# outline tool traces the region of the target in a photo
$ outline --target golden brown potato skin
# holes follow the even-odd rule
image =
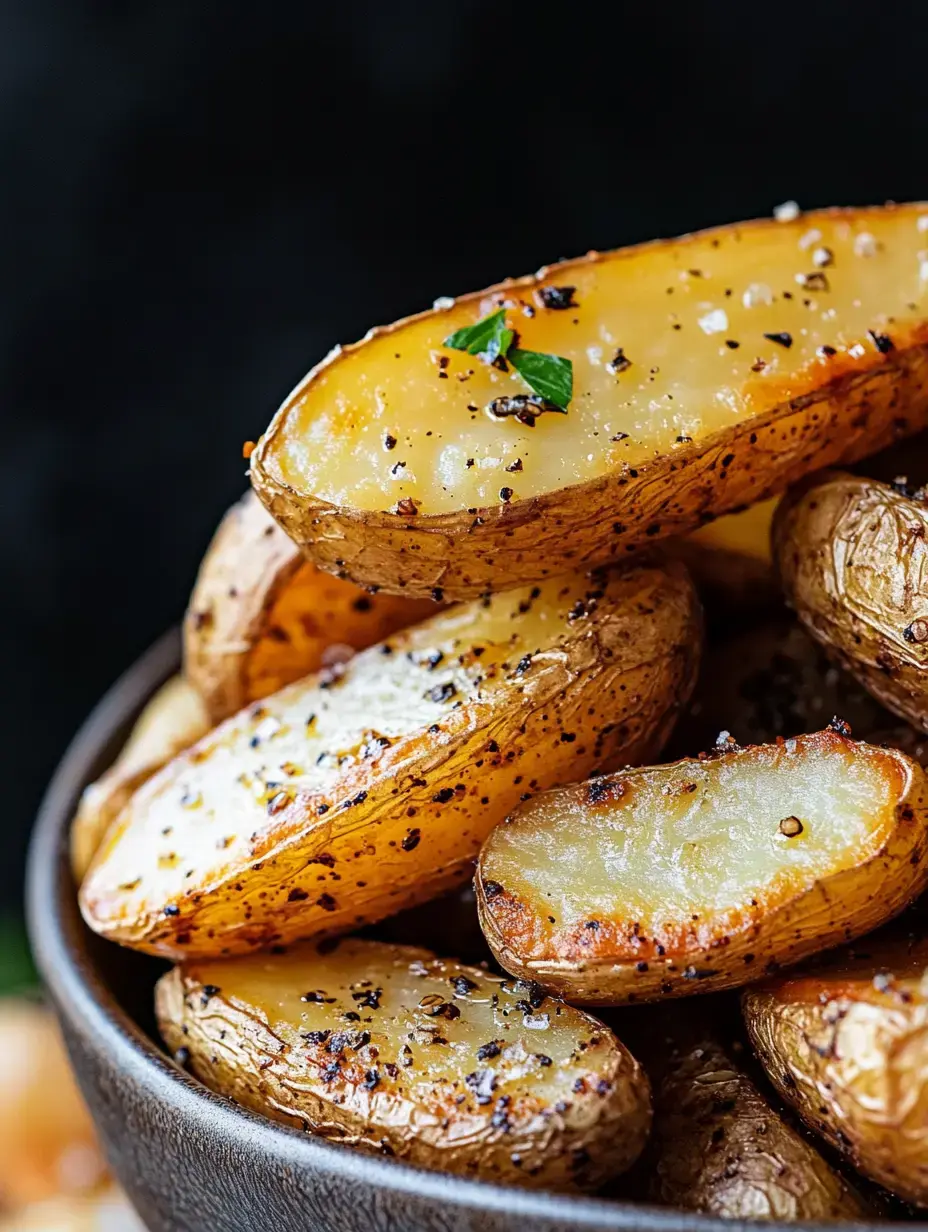
[[[197,689],[183,676],[174,676],[154,695],[141,714],[115,762],[99,779],[84,790],[70,832],[71,867],[76,883],[80,884],[109,827],[138,789],[169,760],[205,735],[211,726],[204,703]]]
[[[362,649],[436,613],[435,601],[367,593],[352,583],[323,572],[307,561],[250,490],[224,517],[203,559],[184,621],[184,671],[205,700],[212,722],[216,724],[245,706],[322,667],[328,653]]]
[[[928,507],[923,500],[869,479],[845,474],[826,474],[784,499],[774,520],[774,545],[778,568],[788,600],[809,632],[886,707],[923,730],[928,730],[928,582],[926,578]]]
[[[794,975],[775,979],[744,991],[744,1016],[752,1042],[773,1084],[806,1122],[842,1152],[859,1171],[912,1203],[928,1206],[928,979],[928,940],[910,938],[898,927],[827,956]]]
[[[784,864],[764,888],[723,907],[701,904],[693,922],[641,923],[627,914],[608,916],[583,904],[592,921],[580,917],[554,918],[550,903],[506,885],[497,852],[502,847],[504,862],[507,827],[520,821],[519,811],[491,833],[481,850],[474,882],[481,926],[499,966],[518,978],[536,980],[573,1004],[596,1006],[620,1005],[702,994],[741,986],[763,973],[861,935],[899,914],[922,890],[928,878],[928,777],[900,751],[860,745],[829,729],[773,745],[720,752],[718,760],[755,759],[787,775],[789,758],[824,755],[849,760],[862,754],[892,786],[892,806],[878,824],[879,846],[871,836],[853,864],[845,864],[811,881],[803,868]],[[575,826],[599,809],[634,795],[636,776],[667,776],[664,793],[681,799],[679,777],[672,783],[667,772],[705,763],[684,760],[667,766],[632,769],[547,793],[549,799],[564,799]],[[582,900],[585,882],[574,884],[565,873],[560,881]],[[551,835],[539,834],[534,845],[540,849],[553,846]],[[697,859],[700,842],[690,844]]]
[[[737,1220],[816,1221],[863,1218],[875,1214],[865,1201],[801,1134],[786,1122],[746,1073],[738,1049],[714,1032],[680,1024],[674,1029],[657,1033],[645,1051],[638,1052],[652,1080],[654,1115],[651,1137],[640,1167],[648,1175],[646,1197],[660,1204]]]
[[[665,754],[668,761],[710,750],[721,732],[728,732],[743,746],[772,742],[779,738],[822,730],[836,715],[848,724],[854,737],[874,743],[896,743],[885,731],[897,721],[850,674],[833,665],[817,642],[785,610],[781,616],[707,646],[694,694],[675,728]]]
[[[147,783],[116,821],[82,885],[80,900],[87,924],[109,939],[173,959],[243,952],[299,937],[341,934],[448,891],[466,879],[488,829],[531,793],[600,768],[637,760],[662,746],[696,676],[702,612],[683,565],[672,562],[561,578],[443,613],[351,658],[338,679],[307,677],[226,721]]]
[[[535,986],[521,985],[418,949],[350,938],[322,957],[306,942],[281,955],[185,965],[162,977],[156,989],[157,1017],[166,1042],[207,1086],[269,1117],[362,1149],[387,1154],[417,1165],[527,1187],[589,1191],[630,1167],[644,1146],[651,1118],[649,1085],[642,1068],[602,1022],[546,996]]]
[[[285,530],[325,571],[343,571],[357,583],[411,596],[428,596],[438,587],[447,599],[467,599],[493,589],[530,583],[574,568],[619,559],[659,538],[686,534],[713,517],[774,495],[815,469],[854,461],[924,427],[928,416],[928,328],[918,308],[906,309],[902,299],[887,342],[882,340],[879,308],[871,326],[879,345],[863,332],[860,345],[823,349],[805,369],[777,374],[750,371],[736,395],[752,408],[735,423],[657,452],[653,459],[621,464],[591,479],[506,502],[448,512],[408,514],[329,501],[284,479],[276,458],[292,412],[319,384],[337,385],[342,367],[362,361],[371,345],[388,336],[400,352],[407,329],[435,313],[425,313],[370,332],[360,343],[337,349],[311,371],[278,412],[251,457],[251,481],[258,496]],[[703,261],[727,260],[785,224],[762,220],[611,253],[593,253],[455,300],[482,310],[509,299],[530,299],[544,284],[582,282],[589,267],[675,252],[680,270]],[[899,217],[911,224],[913,279],[920,207],[810,212],[788,227],[797,244],[783,278],[793,280],[803,259],[797,242],[809,228],[847,224],[872,230],[879,240],[882,226]],[[542,421],[535,435],[550,430]],[[833,284],[842,275],[831,270]]]

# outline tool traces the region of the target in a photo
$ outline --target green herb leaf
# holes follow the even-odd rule
[[[461,328],[446,338],[443,345],[452,349],[460,350],[473,355],[487,355],[487,362],[491,363],[500,355],[505,356],[515,334],[505,326],[505,309],[501,308],[471,326]]]
[[[35,991],[38,987],[38,979],[32,961],[24,928],[20,921],[7,917],[0,919],[0,995],[10,995]]]
[[[534,392],[555,406],[565,411],[572,397],[573,387],[572,361],[559,356],[515,348],[507,352],[506,358]]]

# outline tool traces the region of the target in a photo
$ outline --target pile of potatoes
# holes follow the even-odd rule
[[[744,1219],[859,1219],[928,1203],[928,1067],[922,1061],[928,958],[918,900],[928,881],[928,514],[925,440],[871,457],[928,425],[928,206],[802,215],[584,259],[436,307],[333,354],[294,391],[250,455],[252,490],[225,516],[203,561],[185,620],[184,673],[154,696],[114,766],[86,791],[72,828],[72,859],[85,921],[103,937],[173,962],[156,987],[157,1020],[171,1054],[210,1088],[277,1121],[413,1164],[521,1186],[610,1194]],[[526,354],[571,374],[570,397],[525,392]]]

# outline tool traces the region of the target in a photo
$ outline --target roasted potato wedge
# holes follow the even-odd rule
[[[214,724],[242,708],[325,666],[327,652],[335,658],[347,651],[363,649],[437,612],[434,601],[366,593],[354,584],[323,572],[306,560],[251,492],[226,513],[202,562],[184,623],[185,672],[204,698]]]
[[[894,929],[831,955],[791,975],[771,980],[745,991],[742,1004],[750,1038],[773,1084],[809,1125],[841,1151],[860,1172],[913,1203],[928,1207],[928,939],[910,937]]]
[[[449,890],[468,876],[481,843],[493,825],[529,794],[601,768],[637,760],[661,746],[695,676],[700,633],[699,603],[683,566],[671,561],[602,574],[577,574],[447,611],[340,665],[339,674],[308,678],[243,711],[170,764],[137,793],[109,833],[82,886],[81,905],[89,926],[114,940],[175,959],[240,952],[297,937],[347,931]]]
[[[689,533],[711,517],[763,500],[813,469],[858,458],[920,428],[928,421],[928,307],[923,257],[926,204],[810,213],[789,222],[758,221],[565,262],[371,332],[359,344],[334,350],[289,396],[251,456],[252,485],[273,516],[322,568],[394,593],[462,599],[617,558],[660,537]],[[566,414],[531,391],[514,367],[446,346],[445,339],[502,307],[519,349],[572,361],[572,394]]]
[[[775,601],[776,589],[770,542],[770,528],[778,498],[773,498],[719,518],[673,544],[673,552],[686,562],[699,588],[722,603],[733,604],[739,608],[755,608]]]
[[[774,521],[774,540],[777,563],[787,597],[807,630],[885,706],[922,730],[928,732],[928,542],[928,503],[920,496],[863,477],[827,473],[785,499]]]
[[[0,1208],[38,1202],[58,1194],[75,1195],[95,1191],[106,1178],[106,1167],[91,1121],[73,1077],[54,1018],[48,1010],[27,1000],[0,1000]]]
[[[491,834],[480,855],[475,884],[482,928],[497,960],[510,973],[537,980],[574,1002],[616,1004],[711,991],[743,984],[764,972],[865,932],[899,912],[928,881],[928,782],[922,769],[899,752],[856,743],[832,729],[774,744],[733,750],[712,758],[626,771],[534,797]]]
[[[99,779],[84,790],[71,828],[70,839],[71,866],[76,883],[81,882],[110,825],[138,788],[169,760],[205,735],[211,726],[204,704],[196,688],[182,676],[175,676],[158,690],[143,711],[115,762]]]
[[[741,746],[772,742],[779,738],[820,730],[838,715],[850,728],[855,737],[875,743],[884,742],[873,733],[895,726],[897,721],[851,675],[831,663],[824,651],[787,612],[733,637],[708,645],[694,692],[675,729],[667,750],[668,759],[701,753],[713,747],[719,734],[731,734]]]
[[[644,1196],[655,1203],[732,1219],[814,1222],[837,1219],[862,1219],[876,1214],[870,1205],[798,1130],[790,1124],[753,1081],[745,1066],[742,1045],[699,1021],[669,1024],[653,1033],[640,1055],[653,1085],[654,1124],[640,1168],[647,1175]]]
[[[547,996],[536,985],[507,982],[483,970],[436,958],[429,950],[348,939],[335,948],[302,943],[279,955],[186,964],[161,978],[156,993],[157,1016],[164,1039],[207,1086],[271,1118],[418,1165],[532,1187],[592,1190],[632,1165],[645,1143],[651,1116],[649,1086],[643,1070],[607,1027],[585,1014]]]

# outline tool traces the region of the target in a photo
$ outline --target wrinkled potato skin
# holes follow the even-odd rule
[[[479,859],[474,882],[481,927],[498,964],[516,978],[537,981],[572,1003],[604,1007],[704,994],[742,986],[768,969],[790,964],[865,933],[900,913],[928,881],[928,777],[900,751],[886,748],[885,772],[899,779],[898,801],[882,847],[858,864],[798,890],[788,879],[761,896],[725,911],[706,910],[694,928],[673,927],[655,936],[640,936],[630,920],[599,920],[596,931],[576,930],[560,933],[546,923],[544,909],[536,904],[525,904],[506,888],[487,894],[486,843]],[[851,747],[855,743],[830,730],[798,738],[807,747]],[[755,750],[744,748],[726,756],[750,757]],[[697,979],[686,971],[701,970]]]
[[[143,711],[115,762],[99,779],[84,790],[70,831],[70,851],[72,872],[76,883],[80,884],[109,827],[139,788],[169,760],[204,736],[211,726],[204,703],[195,687],[180,675],[167,682],[154,696]]]
[[[689,577],[678,562],[551,580],[538,600],[527,590],[500,595],[466,609],[450,609],[389,641],[353,658],[332,690],[308,677],[227,721],[147,783],[112,827],[81,888],[81,908],[90,927],[111,940],[176,960],[245,952],[305,936],[339,935],[449,891],[467,879],[488,830],[530,792],[592,771],[641,759],[661,748],[695,678],[701,639],[701,611]],[[265,777],[281,780],[273,736],[258,749],[259,732],[280,713],[300,724],[323,703],[355,732],[379,723],[378,690],[386,679],[392,691],[390,721],[403,709],[403,690],[433,686],[445,671],[458,679],[457,692],[443,695],[428,712],[441,720],[403,730],[377,752],[351,751],[330,785],[320,790],[305,767],[268,789]],[[509,648],[523,614],[539,607],[552,639],[518,663]],[[469,641],[484,612],[500,613],[499,641],[472,654]],[[453,636],[463,652],[433,672],[424,663],[432,648]],[[250,745],[266,768],[243,785],[241,755]],[[202,768],[211,785],[207,805],[197,793],[189,810],[183,803]],[[567,617],[574,595],[599,595],[577,619]],[[300,757],[301,728],[287,722],[289,756]],[[285,805],[269,811],[266,804],[283,785]],[[346,710],[347,687],[356,690]]]
[[[190,1070],[213,1090],[273,1119],[367,1151],[394,1156],[410,1164],[531,1188],[591,1190],[630,1167],[644,1147],[651,1119],[650,1090],[645,1072],[610,1030],[583,1012],[549,1000],[540,1003],[538,1012],[560,1013],[590,1046],[576,1053],[573,1068],[588,1077],[556,1079],[567,1098],[559,1109],[545,1101],[531,1071],[513,1079],[505,1054],[483,1061],[461,1041],[458,1024],[411,1009],[397,1015],[369,1010],[348,997],[349,975],[336,988],[325,975],[305,980],[310,988],[320,985],[336,999],[327,1020],[335,1031],[345,1032],[344,1007],[359,1008],[374,1051],[349,1045],[338,1056],[336,1077],[326,1080],[320,1074],[334,1059],[326,1044],[300,1036],[270,1017],[268,1008],[224,993],[211,980],[222,979],[221,964],[193,964],[171,970],[156,986],[156,1011],[162,1035],[171,1049],[188,1049]],[[495,989],[503,1007],[521,995],[484,970],[441,959],[428,950],[351,939],[340,946],[364,957],[360,969],[371,984],[389,986],[385,977],[389,964],[422,964],[422,992],[437,988],[467,1020],[469,996],[488,998]],[[496,1073],[509,1098],[477,1100],[466,1078],[485,1066]],[[547,1032],[518,1028],[514,1032],[531,1051],[544,1049]],[[432,1023],[449,1042],[423,1047],[422,1023]],[[451,980],[464,976],[473,989],[462,998],[452,997]],[[429,1086],[416,1088],[415,1076],[424,1064],[429,1066]],[[403,1045],[408,1039],[414,1046],[404,1070]],[[364,1084],[373,1067],[379,1078],[373,1090]],[[262,964],[261,956],[237,960],[237,965]],[[559,1066],[537,1069],[537,1075],[555,1074]]]
[[[779,738],[822,730],[836,715],[849,724],[854,737],[871,743],[894,742],[884,731],[896,721],[851,675],[832,664],[824,651],[785,610],[783,615],[736,636],[708,646],[692,698],[675,729],[664,756],[670,760],[711,750],[720,732],[728,731],[742,746],[772,742]]]
[[[775,554],[787,598],[810,633],[886,707],[922,730],[928,730],[928,572],[928,504],[875,481],[850,475],[828,474],[784,499],[773,522]]]
[[[245,706],[322,667],[326,652],[332,648],[361,650],[436,612],[435,601],[367,594],[352,583],[322,572],[309,562],[265,510],[250,491],[225,515],[203,559],[184,621],[184,670],[204,699],[214,725]]]
[[[414,597],[428,597],[437,587],[450,600],[469,599],[502,586],[519,586],[575,569],[621,559],[660,538],[685,535],[712,518],[778,494],[813,470],[855,461],[923,428],[928,418],[928,326],[917,318],[892,325],[893,349],[883,355],[874,346],[853,358],[846,350],[785,380],[749,381],[746,391],[756,409],[733,425],[629,467],[621,465],[596,478],[508,503],[416,516],[333,503],[286,483],[277,472],[274,454],[292,405],[318,379],[338,381],[338,368],[373,339],[391,334],[400,346],[405,325],[431,314],[425,313],[370,332],[362,342],[338,348],[312,370],[277,413],[250,458],[251,483],[263,503],[291,538],[325,571],[343,572],[356,583]],[[720,244],[750,242],[751,234],[784,224],[763,220],[611,253],[593,253],[458,299],[454,303],[490,304],[509,294],[526,296],[545,283],[570,283],[577,268],[650,250],[678,249],[681,268],[687,265],[687,248],[714,239]],[[885,209],[811,212],[800,219],[797,238],[820,219],[871,223],[878,233]]]
[[[928,940],[909,940],[898,928],[826,957],[795,975],[778,978],[744,991],[744,1015],[751,1041],[773,1084],[809,1125],[846,1156],[861,1173],[910,1202],[928,1207],[928,980]],[[873,977],[886,972],[893,976],[881,991]]]
[[[745,1071],[735,1049],[710,1032],[681,1026],[660,1040],[660,1056],[655,1045],[640,1054],[652,1079],[654,1110],[652,1133],[641,1165],[648,1175],[646,1198],[659,1204],[739,1220],[816,1221],[866,1218],[874,1213],[860,1195],[828,1164],[819,1152],[777,1113]]]

